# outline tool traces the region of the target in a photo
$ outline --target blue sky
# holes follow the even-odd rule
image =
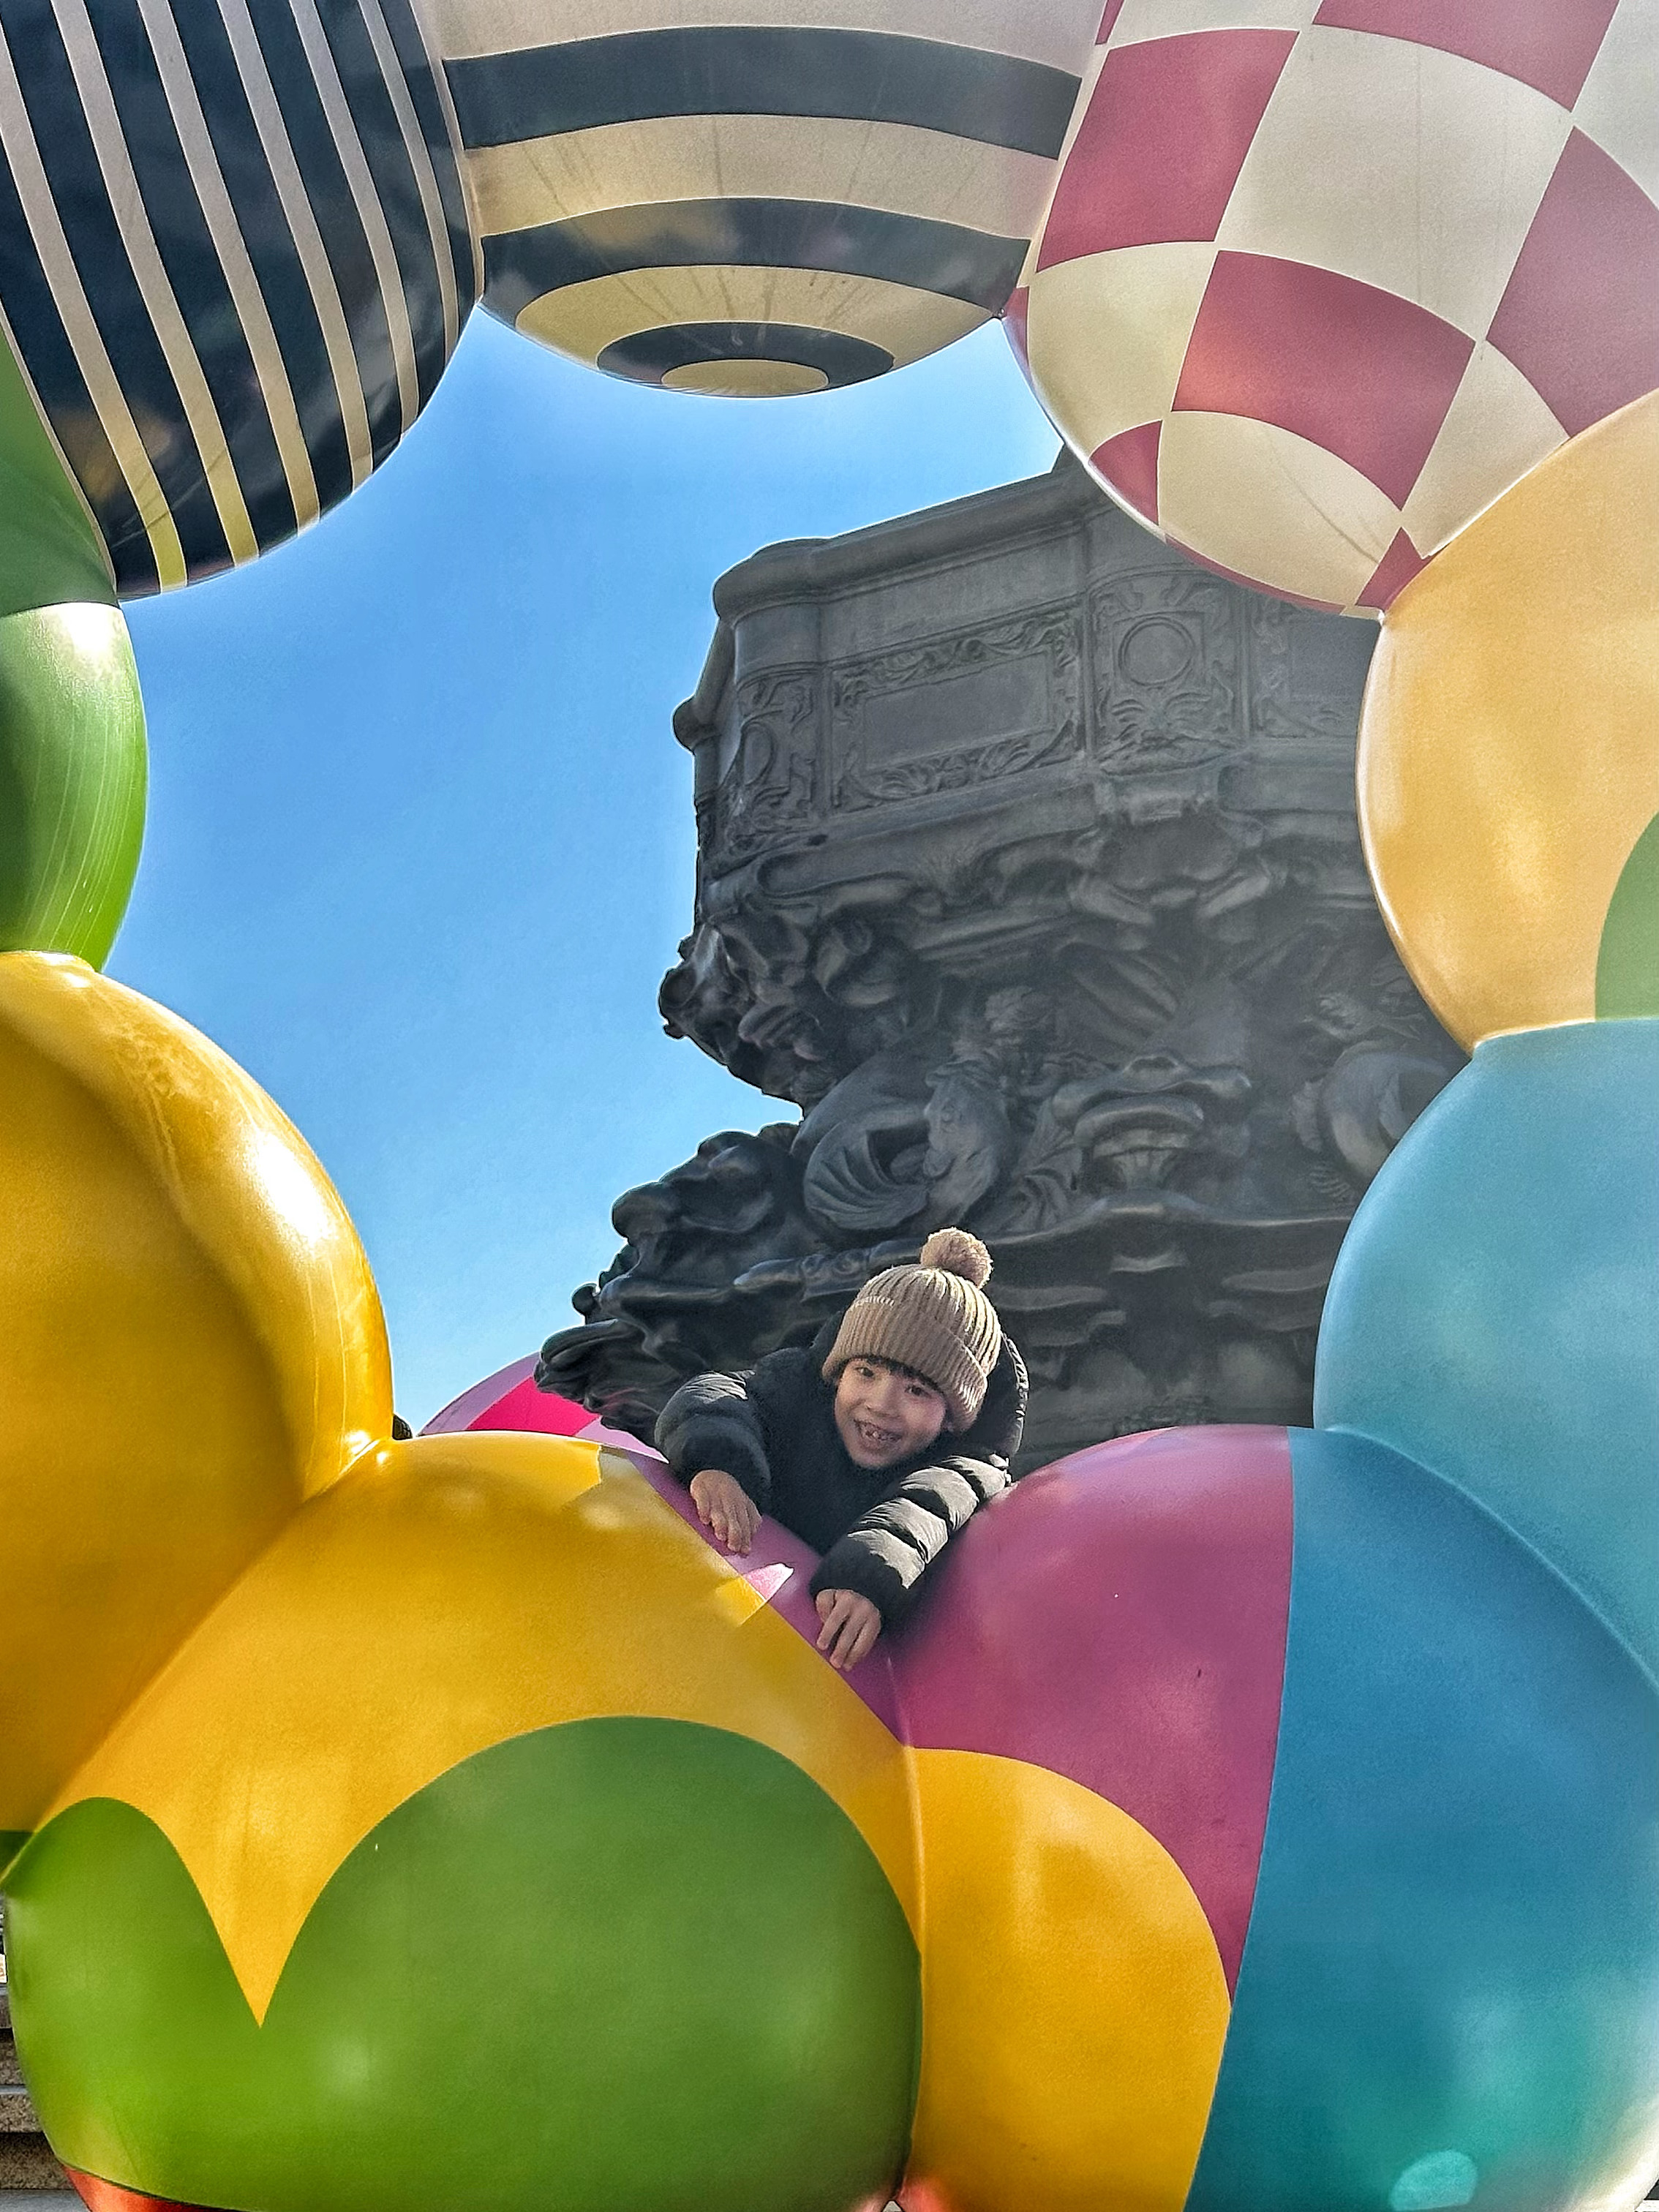
[[[677,1163],[713,1130],[781,1118],[780,1109],[660,1030],[655,990],[690,921],[694,849],[688,759],[671,736],[672,708],[694,687],[713,628],[709,587],[721,570],[774,539],[830,534],[1047,468],[1057,447],[995,327],[899,375],[807,400],[744,404],[648,391],[579,369],[477,314],[426,416],[380,474],[311,533],[244,571],[129,610],[149,716],[152,781],[147,841],[135,895],[108,971],[196,1022],[247,1067],[293,1117],[334,1178],[363,1236],[387,1307],[400,1407],[417,1425],[452,1395],[573,1321],[568,1292],[612,1257],[611,1200]]]

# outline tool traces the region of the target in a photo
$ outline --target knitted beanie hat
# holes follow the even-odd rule
[[[976,1419],[1003,1342],[1000,1323],[982,1287],[991,1272],[991,1255],[977,1237],[952,1226],[933,1232],[921,1249],[919,1265],[899,1265],[874,1276],[860,1291],[843,1319],[822,1375],[833,1385],[849,1360],[860,1357],[875,1358],[912,1370],[938,1389],[946,1401],[951,1429],[961,1434]]]

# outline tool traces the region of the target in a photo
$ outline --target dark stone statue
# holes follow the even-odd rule
[[[582,1324],[549,1340],[541,1379],[641,1435],[680,1377],[805,1338],[875,1269],[914,1255],[931,1227],[963,1223],[992,1246],[994,1296],[1032,1374],[1026,1465],[1111,1435],[1170,1423],[1307,1420],[1315,1333],[1334,1256],[1358,1197],[1407,1126],[1461,1063],[1390,948],[1364,871],[1352,802],[1354,733],[1373,630],[1236,588],[1152,540],[1064,463],[1051,475],[836,539],[771,547],[720,580],[716,635],[697,693],[675,715],[676,735],[694,753],[700,865],[695,926],[660,993],[665,1023],[801,1118],[708,1139],[693,1159],[616,1203],[623,1249],[599,1281],[574,1294]]]

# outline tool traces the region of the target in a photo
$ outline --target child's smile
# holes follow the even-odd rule
[[[860,1357],[848,1361],[837,1380],[834,1405],[835,1422],[842,1443],[855,1464],[872,1470],[899,1463],[926,1449],[936,1440],[945,1425],[946,1406],[941,1393],[918,1376],[871,1358]]]

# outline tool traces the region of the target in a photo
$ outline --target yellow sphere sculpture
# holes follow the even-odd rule
[[[0,955],[0,1094],[6,1104],[0,1178],[0,1303],[8,1316],[3,1406],[0,1410],[0,1496],[5,1502],[8,1599],[0,1624],[0,1834],[26,1832],[181,1639],[306,1499],[325,1490],[392,1422],[390,1362],[382,1315],[368,1262],[346,1212],[302,1139],[248,1075],[182,1020],[66,956]]]
[[[1659,394],[1648,396],[1576,438],[1498,501],[1401,592],[1385,619],[1367,690],[1358,755],[1359,811],[1367,856],[1384,915],[1406,964],[1441,1020],[1468,1047],[1497,1033],[1590,1019],[1659,1014]]]

